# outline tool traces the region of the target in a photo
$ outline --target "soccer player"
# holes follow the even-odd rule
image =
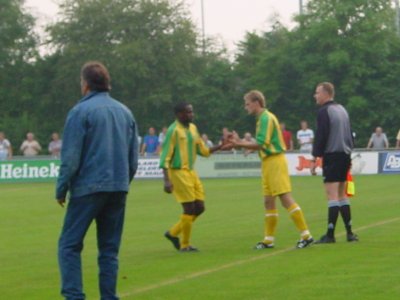
[[[335,238],[334,234],[339,211],[343,219],[347,233],[347,241],[351,242],[358,241],[358,237],[352,232],[350,203],[346,196],[345,189],[345,183],[347,175],[351,165],[351,153],[353,146],[353,138],[350,123],[349,116],[345,108],[333,100],[334,96],[334,87],[332,83],[324,82],[317,85],[314,97],[317,103],[320,107],[317,117],[317,129],[312,152],[314,159],[311,168],[311,172],[315,174],[315,157],[322,157],[323,161],[323,178],[326,194],[328,198],[328,228],[326,233],[316,243],[335,243]]]
[[[176,120],[168,128],[164,142],[162,146],[162,151],[160,159],[160,168],[162,168],[164,173],[164,191],[167,193],[172,193],[178,202],[182,205],[183,211],[179,221],[164,234],[167,239],[171,241],[176,249],[182,252],[189,252],[198,251],[198,249],[192,246],[190,242],[193,222],[205,211],[204,198],[204,192],[202,184],[194,168],[197,153],[198,154],[206,157],[216,151],[224,148],[223,144],[208,148],[205,144],[198,132],[197,127],[192,123],[194,115],[192,104],[183,102],[176,105],[174,109]]]
[[[262,163],[262,185],[264,197],[265,210],[264,239],[255,246],[255,249],[265,249],[274,247],[275,232],[278,220],[278,212],[275,201],[278,196],[282,204],[287,210],[295,225],[300,233],[300,239],[297,243],[296,248],[304,248],[310,245],[313,241],[302,211],[300,207],[295,201],[291,194],[291,185],[285,153],[285,143],[283,139],[278,120],[275,115],[266,109],[266,104],[264,96],[260,91],[254,90],[247,93],[244,97],[244,102],[245,108],[249,114],[253,115],[257,118],[256,133],[256,142],[250,142],[241,140],[235,131],[229,141],[233,145],[252,150],[258,150]]]

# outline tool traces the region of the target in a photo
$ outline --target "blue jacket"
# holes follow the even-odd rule
[[[67,117],[64,129],[63,140],[63,146],[61,152],[61,163],[56,190],[56,199],[65,199],[68,191],[71,199],[99,192],[108,192],[123,191],[128,192],[129,184],[136,173],[138,162],[138,131],[134,117],[127,107],[110,97],[108,92],[91,92],[84,97],[72,108]]]

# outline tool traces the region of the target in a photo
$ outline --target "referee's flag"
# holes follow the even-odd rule
[[[352,175],[350,171],[350,169],[347,174],[346,187],[346,195],[349,197],[353,197],[355,194],[355,186]]]

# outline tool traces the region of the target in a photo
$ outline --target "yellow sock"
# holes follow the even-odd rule
[[[192,229],[193,217],[192,215],[182,214],[181,217],[182,238],[181,241],[181,248],[184,248],[189,246],[190,245],[189,240],[190,242],[191,233]]]
[[[301,238],[304,239],[308,239],[311,235],[308,229],[308,227],[305,220],[304,215],[301,209],[298,205],[299,204],[294,203],[287,209],[289,213],[297,228],[301,234]]]
[[[266,244],[273,244],[274,240],[275,233],[278,221],[278,210],[274,209],[275,210],[266,210],[265,218],[264,231],[264,241],[262,241]]]
[[[169,231],[170,235],[174,237],[178,237],[179,235],[182,231],[182,224],[181,220],[176,223],[176,224],[171,227]],[[193,223],[197,218],[199,216],[193,215],[192,218]]]
[[[170,228],[169,232],[171,236],[175,237],[179,236],[180,232],[181,234],[182,229],[182,225],[181,220],[179,221],[174,225]]]

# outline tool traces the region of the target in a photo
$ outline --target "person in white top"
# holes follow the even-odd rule
[[[396,140],[396,148],[399,149],[400,147],[400,130],[399,130],[396,138],[397,142]]]
[[[159,134],[158,138],[159,144],[160,145],[162,145],[165,139],[168,128],[164,126]]]
[[[208,148],[210,148],[214,146],[213,142],[210,140],[209,139],[207,135],[208,134],[202,134],[201,137]]]
[[[59,137],[59,134],[55,132],[54,132],[51,137],[52,140],[51,141],[48,146],[48,150],[52,157],[57,158],[59,159],[62,146],[62,141]]]
[[[297,135],[296,135],[299,146],[301,151],[305,151],[310,152],[312,151],[312,146],[314,138],[314,134],[313,130],[308,128],[308,124],[307,121],[302,120],[300,123],[301,129],[297,131]]]
[[[0,160],[4,160],[11,159],[12,157],[12,150],[11,143],[5,137],[5,136],[4,132],[0,132]]]
[[[21,151],[25,157],[33,157],[37,155],[41,149],[41,147],[39,143],[34,139],[34,134],[30,132],[28,132],[26,136],[26,139],[22,144],[20,148]]]

